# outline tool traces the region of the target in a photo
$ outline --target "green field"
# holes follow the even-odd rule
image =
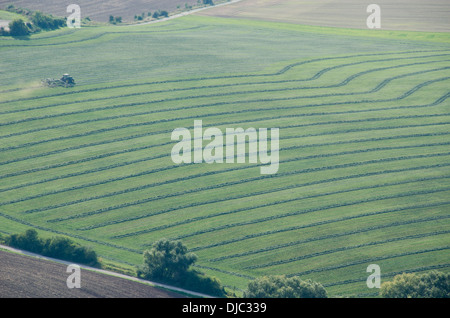
[[[450,138],[449,104],[450,34],[434,33],[351,30],[303,26],[279,23],[189,16],[155,25],[124,27],[95,27],[47,32],[24,39],[0,39],[0,233],[10,234],[34,227],[44,235],[65,234],[86,245],[92,246],[105,261],[125,266],[141,265],[143,251],[160,238],[180,239],[199,256],[198,267],[238,293],[252,278],[268,274],[296,275],[322,282],[331,296],[370,296],[377,293],[366,286],[368,264],[380,264],[383,281],[402,271],[449,270]],[[171,159],[171,131],[182,126],[191,129],[196,119],[201,119],[205,128],[280,128],[280,169],[275,175],[261,175],[259,164],[174,164]],[[73,88],[45,88],[38,85],[42,78],[58,77],[69,72],[78,84]]]

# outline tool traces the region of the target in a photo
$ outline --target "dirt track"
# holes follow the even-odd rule
[[[348,0],[317,0],[313,1],[297,0],[245,0],[241,2],[220,8],[213,8],[196,14],[210,16],[261,19],[280,22],[285,22],[319,26],[367,29],[366,20],[369,15],[366,11],[368,5],[373,3],[381,6],[381,28],[387,30],[398,30],[450,32],[450,1],[446,0],[378,0],[374,1]]]
[[[66,272],[67,266],[65,265],[4,251],[0,251],[0,298],[181,298],[185,296],[171,292],[159,289],[138,282],[93,272],[81,269],[81,289],[68,289],[66,281],[70,274]]]

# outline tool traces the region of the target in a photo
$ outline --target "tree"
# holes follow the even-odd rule
[[[114,21],[114,17],[115,16],[111,15],[109,17],[109,23],[113,23]]]
[[[6,31],[4,27],[0,27],[0,35],[3,36],[8,36],[10,35],[8,31]]]
[[[244,298],[327,298],[327,293],[323,286],[319,283],[309,280],[304,281],[297,277],[289,278],[283,275],[276,275],[274,276],[265,276],[249,282],[247,289],[244,293]]]
[[[142,278],[149,279],[172,284],[181,287],[219,297],[227,295],[219,280],[209,277],[202,273],[188,268],[195,263],[197,259],[196,255],[188,251],[187,247],[181,241],[173,241],[165,239],[161,239],[153,244],[151,249],[144,252],[144,262],[143,266],[137,269],[137,275]]]
[[[393,281],[382,283],[380,290],[380,296],[386,298],[450,298],[450,274],[436,271],[432,271],[424,274],[408,273],[403,273],[394,277]]]
[[[15,19],[9,23],[9,30],[10,28],[9,34],[12,36],[26,36],[30,34],[30,31],[22,19]]]
[[[203,4],[208,5],[214,6],[212,5],[214,5],[213,0],[203,0]]]
[[[38,238],[38,234],[36,230],[32,229],[28,229],[24,234],[13,234],[6,238],[6,243],[7,245],[25,250],[36,253],[42,253],[43,244],[42,240]]]
[[[172,241],[165,239],[161,239],[153,244],[151,249],[144,252],[144,267],[141,271],[141,273],[144,277],[149,279],[164,280],[175,282],[180,280],[181,277],[187,273],[189,267],[197,260],[197,256],[195,254],[188,252],[187,248],[181,241]]]
[[[39,11],[35,11],[31,18],[31,19],[34,25],[42,29],[47,30],[52,30],[57,29],[64,26],[66,24],[66,20],[62,18],[56,18],[50,15],[46,15]]]

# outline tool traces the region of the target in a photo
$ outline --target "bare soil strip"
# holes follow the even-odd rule
[[[0,298],[182,298],[187,296],[173,292],[161,289],[129,279],[104,274],[81,268],[81,288],[68,289],[66,282],[71,273],[66,273],[67,267],[63,262],[59,263],[40,258],[0,250]]]

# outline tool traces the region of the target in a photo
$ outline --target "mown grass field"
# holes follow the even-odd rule
[[[94,248],[104,260],[123,266],[140,265],[143,251],[160,238],[180,239],[199,256],[198,267],[238,293],[254,277],[269,274],[300,275],[323,283],[331,296],[370,296],[377,292],[366,287],[368,264],[379,264],[384,280],[404,271],[448,270],[450,181],[449,99],[450,39],[447,33],[381,32],[306,27],[288,24],[191,16],[152,26],[86,28],[43,33],[26,40],[0,39],[0,228],[5,235],[34,227],[44,235],[63,234]],[[171,159],[171,131],[182,126],[191,129],[195,120],[201,119],[205,128],[280,128],[280,169],[276,175],[261,175],[258,164],[174,164]],[[57,77],[66,72],[71,73],[79,85],[68,89],[46,89],[37,85],[42,78]]]

